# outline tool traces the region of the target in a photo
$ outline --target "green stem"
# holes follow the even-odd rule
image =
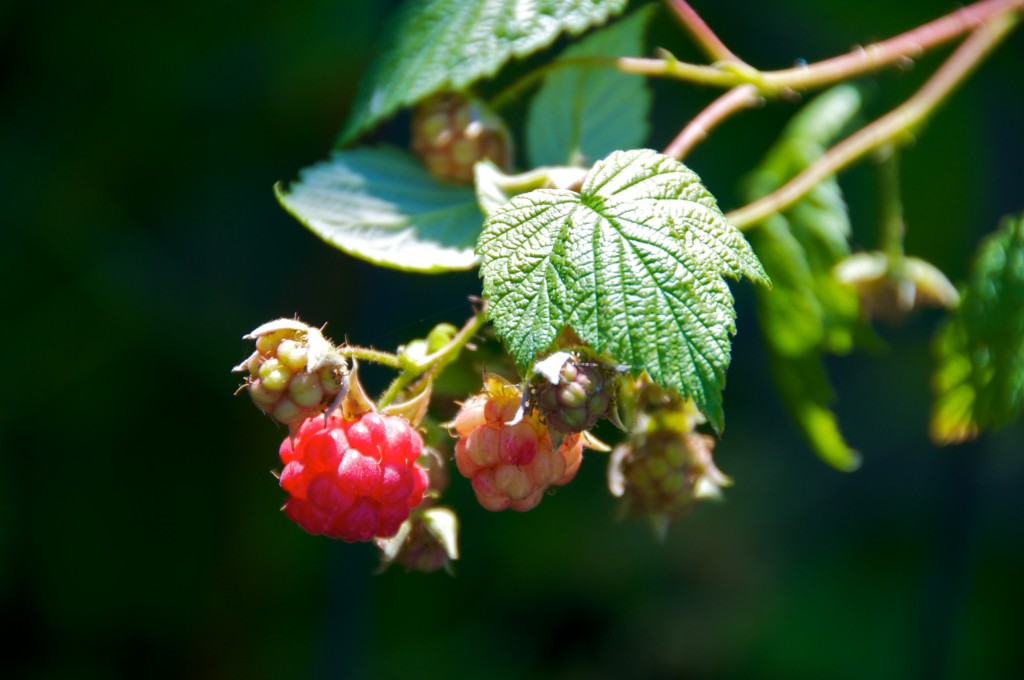
[[[771,215],[787,208],[800,199],[824,179],[847,167],[867,154],[886,145],[898,146],[911,140],[914,131],[979,64],[1019,21],[1019,16],[1007,13],[975,30],[918,91],[904,103],[829,149],[825,154],[782,187],[758,200],[725,215],[739,229],[750,228]]]
[[[401,363],[400,359],[396,354],[374,349],[348,345],[343,345],[337,348],[338,353],[345,357],[349,357],[364,361],[383,365],[395,369],[401,368]]]
[[[552,72],[564,68],[576,67],[589,68],[616,68],[617,62],[615,57],[595,56],[565,57],[554,60],[527,73],[506,87],[488,101],[488,107],[497,111],[515,101],[519,100],[525,91],[537,85]]]
[[[902,258],[904,251],[903,244],[906,229],[903,210],[899,171],[899,151],[894,146],[881,149],[883,156],[878,165],[879,186],[881,205],[881,224],[880,249],[888,255],[891,262],[897,262]]]
[[[472,317],[463,326],[445,346],[415,362],[401,362],[400,366],[403,370],[390,384],[378,401],[378,405],[383,408],[393,401],[409,384],[429,371],[434,371],[435,376],[441,372],[445,366],[454,361],[462,350],[487,322],[486,301],[479,311]]]

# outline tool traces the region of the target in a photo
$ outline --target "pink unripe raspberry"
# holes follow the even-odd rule
[[[309,418],[302,423],[294,437],[286,438],[280,448],[280,457],[285,466],[280,476],[280,485],[290,496],[284,508],[287,515],[307,532],[350,541],[366,541],[394,536],[413,508],[421,502],[429,481],[426,470],[417,463],[423,448],[421,436],[404,419],[370,412],[352,422],[338,416]]]
[[[497,511],[507,509],[526,511],[536,506],[550,486],[564,485],[573,479],[581,463],[583,442],[579,435],[567,436],[556,450],[546,427],[535,413],[526,414],[514,423],[521,401],[519,389],[493,377],[488,377],[484,392],[469,399],[456,416],[453,425],[459,437],[455,450],[456,464],[461,474],[470,479],[478,501],[488,510]]]

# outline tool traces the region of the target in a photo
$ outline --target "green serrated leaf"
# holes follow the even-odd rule
[[[361,82],[350,117],[339,139],[339,147],[348,144],[361,134],[400,109],[443,90],[462,90],[477,80],[495,75],[511,58],[522,58],[547,47],[562,33],[577,35],[590,27],[602,24],[625,9],[627,0],[539,0],[525,4],[519,0],[425,0],[406,4],[392,23],[385,48]]]
[[[938,360],[932,383],[937,398],[933,405],[930,428],[932,438],[939,444],[957,443],[973,438],[981,431],[1001,427],[1024,412],[1024,215],[1004,220],[997,232],[983,241],[973,263],[970,280],[962,292],[960,308],[937,334],[934,350]]]
[[[758,311],[775,379],[787,407],[820,458],[839,469],[851,470],[859,466],[859,455],[843,440],[834,414],[827,408],[832,395],[819,354],[826,352],[843,353],[849,351],[861,330],[855,290],[840,283],[833,275],[833,266],[849,254],[850,225],[841,191],[834,177],[829,177],[784,213],[772,215],[750,233],[750,241],[774,283],[772,291],[758,290]],[[752,201],[778,188],[817,159],[857,114],[861,103],[858,91],[850,86],[838,86],[811,101],[792,120],[746,184],[748,198]]]
[[[837,281],[832,274],[832,267],[849,254],[850,225],[841,191],[835,178],[831,177],[819,184],[803,199],[782,214],[773,215],[750,234],[751,243],[762,259],[775,285],[771,292],[759,292],[759,309],[764,333],[776,352],[790,357],[821,350],[842,353],[851,350],[858,314],[855,291]],[[857,89],[841,85],[816,98],[796,115],[747,182],[747,197],[753,200],[773,191],[819,158],[827,147],[859,110],[860,99]]]
[[[555,69],[545,78],[544,83],[531,101],[527,114],[526,149],[532,166],[559,165],[588,165],[616,150],[635,148],[643,145],[649,133],[648,115],[652,99],[651,93],[642,77],[605,68],[600,69],[584,66],[559,67],[558,62],[590,56],[635,56],[643,52],[643,35],[656,7],[648,5],[625,19],[594,33],[565,51],[553,65]]]
[[[858,468],[861,462],[860,454],[846,443],[839,428],[836,415],[827,407],[834,397],[820,356],[810,353],[795,357],[782,355],[769,350],[769,360],[771,369],[783,401],[802,432],[822,460],[836,468],[845,471],[852,471]]]
[[[593,166],[579,193],[545,188],[517,196],[487,219],[478,245],[485,296],[490,300],[489,317],[524,373],[567,325],[597,351],[605,351],[638,372],[645,369],[655,381],[691,397],[718,431],[724,426],[721,397],[730,356],[730,335],[736,331],[733,297],[721,276],[746,277],[767,284],[767,276],[741,233],[729,224],[697,176],[678,161],[650,150],[618,151]]]
[[[302,223],[326,242],[349,254],[382,266],[424,273],[471,269],[479,263],[473,249],[483,221],[474,191],[469,187],[442,182],[432,177],[413,156],[394,147],[352,149],[333,153],[330,160],[301,170],[299,180],[286,189],[279,185],[274,188],[279,202]]]

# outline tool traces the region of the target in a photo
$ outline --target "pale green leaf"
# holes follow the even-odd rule
[[[818,456],[827,463],[840,470],[849,471],[857,469],[861,462],[860,454],[847,444],[839,428],[836,416],[827,406],[834,398],[821,357],[811,352],[800,356],[787,356],[776,353],[769,349],[770,366],[784,404]]]
[[[510,175],[486,158],[475,165],[475,187],[479,204],[485,216],[489,216],[502,207],[514,196],[539,188],[568,188],[581,183],[586,174],[586,170],[578,167],[560,166],[540,167],[522,174]]]
[[[938,333],[934,347],[938,362],[932,382],[937,397],[933,406],[930,429],[934,441],[943,444],[955,443],[975,437],[980,431],[999,428],[1024,413],[1024,215],[1004,221],[997,232],[982,243],[974,260],[970,280],[961,293],[961,305],[953,317]]]
[[[773,280],[773,290],[759,292],[759,310],[766,337],[777,353],[792,356],[821,349],[844,353],[852,347],[857,308],[855,291],[835,280],[831,268],[849,254],[848,238],[850,225],[841,191],[833,176],[820,183],[786,212],[772,216],[750,234],[750,240]],[[819,158],[834,138],[849,123],[859,110],[860,96],[853,86],[839,86],[814,99],[796,115],[746,183],[748,200],[754,200],[773,191]]]
[[[328,161],[301,170],[299,180],[286,189],[279,185],[275,189],[279,202],[296,218],[326,242],[349,254],[379,265],[408,271],[433,272],[471,269],[479,263],[473,249],[483,221],[472,188],[439,181],[428,174],[419,161],[406,152],[388,147],[355,149],[335,152]]]
[[[531,101],[527,114],[526,149],[532,166],[559,165],[588,165],[616,150],[643,146],[649,132],[648,118],[652,96],[643,78],[608,68],[595,68],[591,65],[559,66],[559,62],[593,56],[608,57],[641,55],[644,49],[643,36],[655,8],[649,5],[626,18],[594,33],[565,51],[553,65],[554,69]]]
[[[517,196],[487,219],[478,245],[485,295],[490,301],[489,316],[524,374],[567,326],[598,351],[605,351],[637,372],[645,369],[655,381],[691,397],[717,430],[723,427],[721,396],[730,355],[730,336],[736,329],[732,295],[721,276],[746,277],[767,284],[762,267],[739,231],[726,221],[714,199],[695,174],[674,159],[649,150],[616,152],[595,164],[579,192],[544,188]]]
[[[772,215],[750,233],[750,241],[773,281],[773,289],[757,291],[759,317],[769,349],[769,359],[778,388],[789,411],[820,458],[838,469],[851,470],[859,465],[859,455],[844,441],[835,416],[828,407],[832,397],[820,353],[849,351],[860,328],[855,290],[838,282],[832,272],[834,265],[849,254],[850,225],[841,191],[834,177],[829,177],[784,213]],[[750,201],[772,192],[819,158],[859,111],[860,93],[851,86],[838,86],[811,101],[793,119],[747,182],[747,196]]]
[[[393,22],[383,50],[361,82],[351,114],[338,143],[344,145],[400,109],[443,90],[462,90],[477,80],[495,75],[510,59],[528,56],[548,46],[562,33],[577,35],[590,27],[602,24],[625,9],[627,0],[535,0],[529,3],[518,0],[424,0],[406,3]]]

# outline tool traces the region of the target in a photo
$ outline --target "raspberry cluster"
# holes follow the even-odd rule
[[[550,429],[563,433],[575,433],[590,429],[607,414],[614,398],[613,382],[614,372],[602,363],[587,360],[566,352],[561,352],[538,364],[539,369],[552,360],[549,370],[538,370],[531,384],[531,404],[540,414]]]
[[[283,509],[289,517],[308,532],[353,542],[394,536],[410,513],[410,509],[420,504],[429,481],[427,471],[417,463],[423,448],[422,439],[408,422],[400,418],[370,412],[351,422],[339,416],[311,418],[302,423],[295,436],[286,438],[279,449],[284,468],[280,476],[280,485],[290,496]]]
[[[440,179],[468,184],[474,180],[474,166],[477,161],[488,159],[506,170],[510,164],[509,135],[499,120],[483,108],[482,103],[453,92],[448,92],[431,97],[417,106],[412,116],[412,148],[431,174]]]
[[[239,372],[249,372],[246,387],[255,405],[278,422],[294,428],[308,418],[323,412],[339,393],[347,369],[343,361],[334,352],[334,348],[316,329],[299,322],[285,319],[262,326],[246,337],[256,340],[256,351],[244,362],[234,369]]]
[[[716,441],[713,437],[697,432],[695,428],[705,421],[692,400],[684,398],[675,392],[642,380],[637,388],[636,411],[631,434],[627,440],[615,448],[609,461],[608,476],[609,487],[614,495],[622,497],[630,514],[649,518],[660,535],[671,522],[680,518],[700,499],[719,497],[721,488],[731,484],[731,479],[717,468],[712,456]]]
[[[671,520],[684,515],[701,496],[715,495],[717,488],[728,483],[728,479],[715,466],[712,456],[715,440],[710,436],[693,432],[685,433],[669,430],[658,430],[636,436],[629,446],[617,450],[612,465],[619,465],[626,497],[631,514],[642,516],[663,516]]]
[[[518,389],[494,377],[488,377],[484,392],[471,398],[464,404],[453,423],[459,438],[455,448],[456,464],[461,474],[470,479],[478,501],[489,511],[509,510],[526,511],[536,506],[550,486],[564,485],[573,479],[581,463],[583,443],[579,435],[566,436],[556,450],[547,428],[536,413],[525,414],[516,421],[522,398]]]

